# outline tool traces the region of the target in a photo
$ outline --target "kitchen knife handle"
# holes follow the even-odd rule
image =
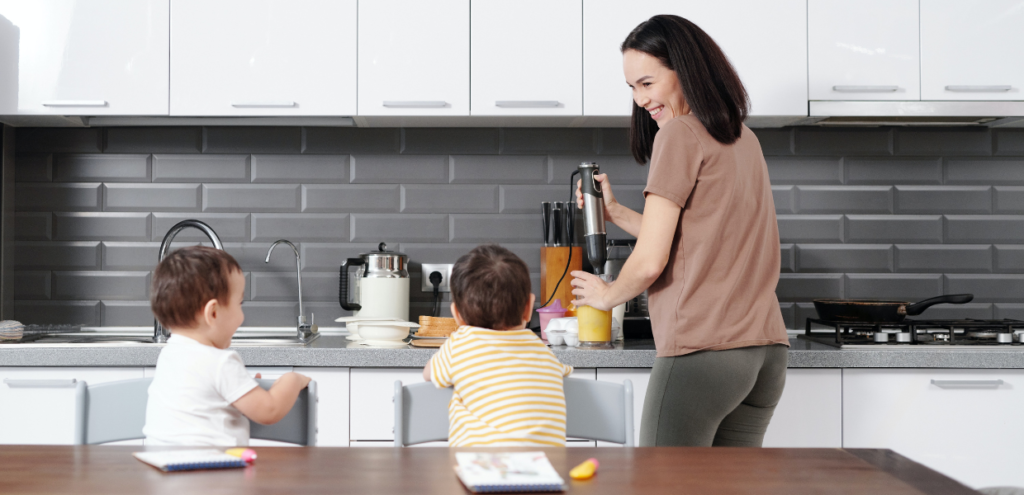
[[[549,225],[552,207],[550,202],[541,202],[542,210],[542,230],[543,228],[542,237],[544,246],[551,246],[551,241],[549,237]]]

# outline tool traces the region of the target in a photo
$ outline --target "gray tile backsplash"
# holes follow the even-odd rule
[[[451,263],[480,242],[500,242],[523,258],[531,270],[535,293],[539,290],[539,202],[569,200],[568,175],[580,161],[597,161],[612,177],[621,203],[640,210],[648,169],[632,163],[625,129],[450,128],[141,127],[137,128],[17,129],[15,278],[16,317],[24,321],[119,326],[149,326],[148,286],[159,243],[167,229],[181,219],[196,218],[211,224],[247,274],[246,326],[292,326],[297,309],[293,257],[289,249],[264,262],[269,243],[281,237],[296,241],[303,255],[304,301],[322,326],[345,313],[337,302],[338,265],[345,259],[374,249],[380,240],[412,257],[411,316],[429,312],[429,295],[420,291],[419,263]],[[976,300],[968,305],[931,308],[927,317],[1024,318],[1024,130],[884,128],[845,129],[786,128],[755,130],[768,162],[782,245],[781,275],[777,291],[788,327],[797,329],[814,311],[811,299],[823,297],[881,297],[916,300],[944,293],[973,292]],[[173,247],[203,241],[203,235],[185,230]],[[612,235],[625,235],[610,225]]]

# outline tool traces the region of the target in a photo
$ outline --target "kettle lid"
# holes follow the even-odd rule
[[[378,251],[363,253],[359,256],[365,261],[366,267],[363,274],[364,278],[408,278],[409,275],[407,269],[409,255],[395,251],[389,251],[385,242],[381,242],[378,246]]]
[[[378,250],[360,254],[363,256],[374,255],[389,255],[407,257],[407,255],[403,253],[395,251],[388,250],[386,242],[379,242],[377,249]]]

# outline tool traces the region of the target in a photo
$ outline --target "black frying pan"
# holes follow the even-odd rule
[[[862,321],[885,322],[900,322],[907,316],[918,315],[931,306],[944,303],[959,304],[964,304],[973,300],[973,294],[959,294],[938,296],[915,303],[899,301],[843,299],[821,299],[813,301],[815,308],[820,319],[832,321]]]

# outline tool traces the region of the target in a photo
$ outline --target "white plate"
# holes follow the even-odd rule
[[[358,341],[360,345],[370,347],[405,347],[409,344],[403,341],[389,341],[375,340],[377,341],[369,340]]]
[[[449,337],[445,336],[418,336],[414,334],[410,338],[417,339],[446,339]]]

